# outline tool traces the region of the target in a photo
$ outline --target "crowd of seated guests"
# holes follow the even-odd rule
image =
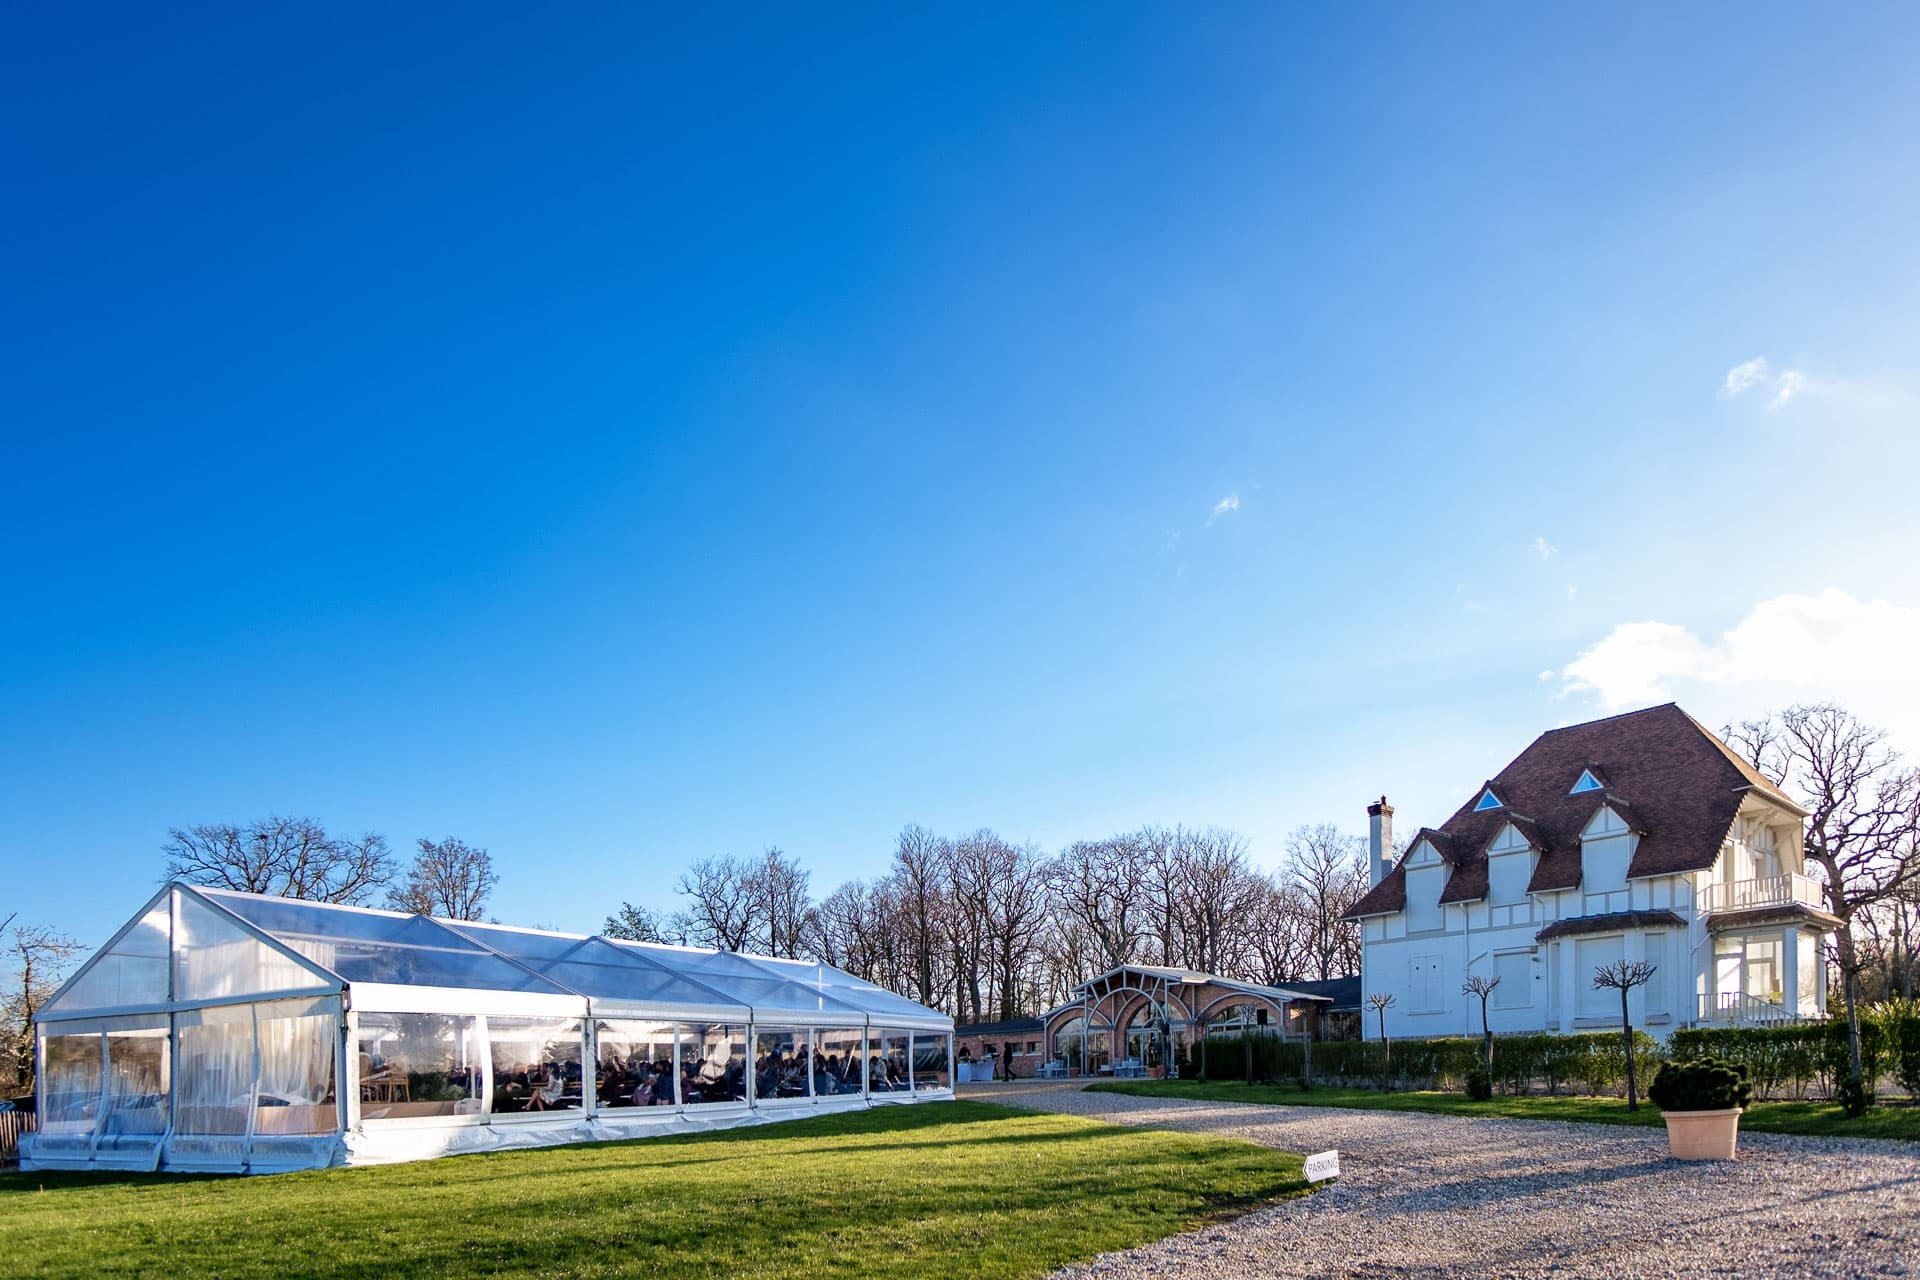
[[[756,1095],[762,1099],[807,1097],[810,1075],[812,1096],[858,1095],[862,1090],[862,1060],[858,1053],[813,1053],[810,1065],[804,1054],[767,1052],[755,1060]],[[908,1060],[904,1052],[889,1055],[873,1054],[865,1069],[867,1089],[876,1092],[905,1091],[910,1088]]]
[[[868,1087],[870,1092],[908,1091],[910,1087],[910,1071],[907,1055],[903,1050],[886,1055],[873,1054],[868,1062]]]
[[[637,1052],[630,1055],[623,1065],[615,1055],[602,1060],[597,1083],[597,1097],[601,1107],[636,1107],[674,1105],[674,1066],[668,1057],[650,1062]]]
[[[746,1101],[746,1067],[743,1058],[733,1057],[724,1071],[694,1053],[676,1067],[668,1057],[651,1060],[637,1050],[622,1060],[616,1052],[605,1055],[596,1068],[595,1095],[601,1109]],[[858,1053],[814,1053],[810,1062],[804,1053],[764,1053],[753,1062],[757,1095],[761,1099],[805,1098],[816,1097],[860,1094],[863,1086],[862,1059]],[[578,1108],[581,1104],[581,1068],[578,1062],[521,1064],[496,1074],[493,1111],[500,1113]],[[865,1061],[865,1087],[873,1093],[910,1090],[910,1068],[905,1051],[873,1055]]]
[[[509,1071],[496,1071],[493,1110],[496,1114],[579,1108],[581,1104],[581,1066],[576,1060],[562,1063],[520,1063]]]

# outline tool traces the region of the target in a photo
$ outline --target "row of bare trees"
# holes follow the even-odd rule
[[[603,926],[610,935],[819,959],[971,1022],[1016,1017],[1055,1003],[1086,976],[1129,962],[1176,966],[1267,982],[1341,976],[1359,971],[1357,927],[1338,918],[1366,888],[1362,840],[1323,825],[1299,828],[1288,839],[1283,866],[1271,875],[1253,868],[1243,836],[1219,828],[1149,827],[1099,840],[1079,841],[1050,856],[985,829],[948,837],[914,825],[900,832],[884,875],[841,884],[816,902],[809,894],[809,874],[778,847],[755,857],[711,857],[696,861],[678,881],[685,908],[665,918],[627,902]]]
[[[489,852],[452,837],[439,841],[419,838],[412,862],[401,868],[395,861],[383,836],[370,832],[356,836],[334,836],[312,818],[271,816],[243,824],[211,824],[171,829],[164,848],[166,878],[227,889],[323,902],[368,905],[383,894],[386,907],[454,919],[479,920],[498,881]]]

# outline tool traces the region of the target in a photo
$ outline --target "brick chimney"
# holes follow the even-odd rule
[[[1378,802],[1368,805],[1370,858],[1369,865],[1371,885],[1378,885],[1385,877],[1391,868],[1393,856],[1392,825],[1393,810],[1383,795]]]

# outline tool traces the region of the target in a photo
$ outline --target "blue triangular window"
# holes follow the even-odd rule
[[[1474,813],[1503,807],[1502,801],[1497,797],[1489,786],[1483,792],[1473,808]]]
[[[1568,794],[1576,794],[1604,790],[1603,784],[1594,775],[1591,770],[1584,769]]]

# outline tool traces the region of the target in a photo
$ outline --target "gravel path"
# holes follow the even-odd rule
[[[1667,1159],[1664,1131],[1406,1113],[1216,1103],[1083,1092],[1078,1084],[1022,1084],[962,1088],[963,1097],[1241,1139],[1301,1153],[1338,1148],[1344,1176],[1317,1195],[1261,1209],[1240,1219],[1065,1269],[1060,1277],[1372,1277],[1429,1275],[1509,1277],[1807,1277],[1920,1276],[1920,1144],[1742,1134],[1736,1164],[1692,1164]]]

